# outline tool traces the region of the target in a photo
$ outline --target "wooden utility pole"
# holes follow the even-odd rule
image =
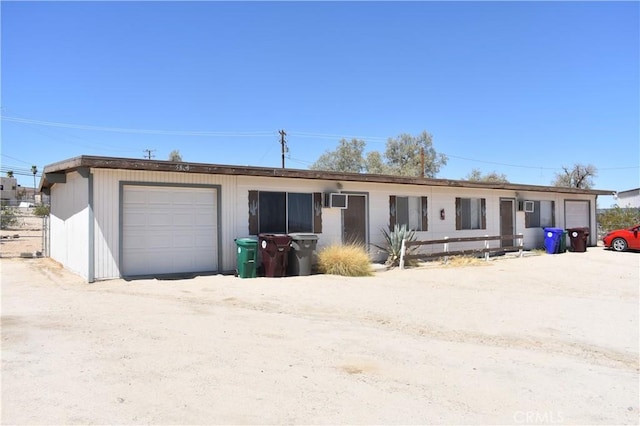
[[[421,148],[421,177],[424,178],[425,163],[424,148]]]
[[[281,143],[282,166],[283,170],[285,167],[285,154],[288,150],[285,139],[286,133],[284,130],[280,130],[279,133],[281,137],[280,141]]]
[[[38,171],[37,167],[34,164],[33,166],[32,164],[31,171],[33,175],[34,184],[33,185],[33,196],[34,206],[36,202],[36,175]]]
[[[155,150],[150,149],[146,149],[142,151],[146,153],[145,158],[150,159],[154,157],[152,154]]]

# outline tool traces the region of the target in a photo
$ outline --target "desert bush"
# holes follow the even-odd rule
[[[617,229],[627,228],[635,225],[640,224],[640,209],[632,207],[620,207],[616,205],[612,208],[598,214],[598,222],[603,232],[608,232]]]
[[[367,252],[363,246],[358,244],[340,245],[336,244],[321,249],[318,253],[318,269],[320,273],[353,277],[360,276],[371,276],[372,272],[371,261]]]
[[[374,244],[374,246],[387,253],[387,259],[385,264],[389,267],[399,266],[403,238],[409,241],[416,241],[416,234],[414,230],[407,229],[406,225],[398,225],[396,224],[392,230],[389,226],[389,230],[381,229],[385,242],[384,246]],[[407,254],[414,252],[418,248],[414,246],[407,249]],[[410,266],[416,262],[407,261],[405,265]]]
[[[7,207],[2,209],[0,221],[0,228],[4,230],[18,226],[18,218],[16,214],[15,209]]]
[[[50,213],[50,208],[49,206],[44,204],[40,204],[35,207],[33,211],[33,214],[40,217],[48,216]]]

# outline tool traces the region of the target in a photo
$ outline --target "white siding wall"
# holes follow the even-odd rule
[[[120,243],[119,214],[119,190],[121,181],[173,184],[200,184],[220,186],[221,205],[220,222],[222,261],[220,268],[223,272],[235,270],[236,258],[235,238],[248,237],[248,191],[255,190],[298,192],[338,192],[337,182],[331,181],[200,174],[125,170],[92,169],[93,178],[94,248],[94,276],[96,280],[120,277],[119,260]],[[389,195],[428,197],[429,230],[417,233],[420,240],[473,236],[500,235],[500,198],[516,198],[515,191],[370,183],[362,182],[342,182],[342,192],[367,193],[369,243],[384,245],[381,230],[389,225]],[[89,216],[88,207],[88,180],[75,173],[67,175],[67,184],[57,184],[52,187],[51,256],[69,268],[85,277],[89,276],[88,245]],[[456,231],[456,226],[455,197],[486,199],[486,229]],[[517,194],[517,199],[555,200],[556,227],[564,227],[564,199],[590,200],[592,238],[595,242],[595,196],[531,192]],[[340,209],[322,208],[323,232],[319,234],[318,248],[342,241],[342,215]],[[516,212],[515,233],[525,233],[525,248],[543,247],[544,233],[538,228],[524,229],[524,212]],[[374,248],[370,251],[376,259],[382,260],[384,255]],[[445,220],[440,219],[440,209],[445,209]],[[440,251],[442,247],[436,247],[431,250]]]
[[[591,231],[588,242],[589,245],[596,245],[597,239],[596,196],[588,196],[581,194],[561,194],[551,193],[519,192],[519,199],[525,200],[546,201],[554,201],[555,215],[555,227],[565,229],[567,225],[566,221],[565,200],[589,201],[589,218],[587,220]],[[518,231],[523,233],[525,237],[525,248],[530,249],[544,247],[544,232],[542,228],[524,228],[524,212],[518,212],[522,217],[518,222]],[[567,236],[567,247],[569,247],[570,242]]]
[[[234,232],[237,223],[236,198],[235,192],[236,182],[236,177],[230,176],[183,173],[153,172],[145,171],[93,169],[94,182],[95,254],[95,280],[120,277],[119,260],[119,202],[119,189],[121,181],[175,184],[191,184],[220,185],[221,209],[220,220],[221,224],[220,228],[222,244],[219,248],[223,254],[221,269],[226,271],[235,269],[235,253]]]
[[[50,244],[50,257],[64,265],[68,269],[87,279],[89,271],[88,240],[89,219],[88,198],[89,183],[87,179],[74,172],[67,175],[67,184],[55,184],[51,189]]]
[[[422,240],[472,236],[500,235],[499,201],[501,197],[515,197],[514,191],[499,191],[405,185],[383,184],[359,182],[342,182],[342,192],[368,193],[368,203],[369,243],[384,246],[384,239],[381,230],[389,227],[389,195],[406,196],[428,196],[428,210],[429,230],[417,232],[417,239]],[[301,192],[337,192],[336,182],[330,181],[268,178],[238,177],[237,205],[238,217],[236,232],[239,237],[248,237],[248,190],[254,190]],[[456,231],[455,197],[486,198],[487,212],[487,229]],[[322,214],[323,224],[323,233],[318,235],[318,248],[342,241],[342,218],[340,209],[323,208]],[[376,247],[371,247],[371,253],[376,260],[384,260],[384,255]],[[423,251],[440,251],[442,247],[431,247]],[[440,220],[440,211],[443,207],[445,211],[445,220]],[[457,244],[456,249],[466,248],[464,244]],[[477,247],[477,243],[466,245],[470,247]]]

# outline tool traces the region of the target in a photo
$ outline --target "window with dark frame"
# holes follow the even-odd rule
[[[427,197],[411,196],[389,196],[390,216],[389,224],[392,230],[397,225],[401,226],[404,225],[408,229],[416,231],[428,231],[428,202]]]
[[[322,218],[321,214],[322,204],[322,193],[305,193],[262,191],[249,191],[249,235],[256,235],[260,233],[276,233],[280,234],[301,232],[322,233]]]
[[[486,229],[486,200],[483,198],[456,198],[456,230],[463,230]]]
[[[551,227],[555,226],[555,203],[552,201],[533,201],[534,207],[534,212],[525,212],[525,228],[534,228]]]

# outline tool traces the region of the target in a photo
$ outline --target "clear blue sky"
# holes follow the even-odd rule
[[[2,17],[2,171],[31,169],[83,154],[143,158],[145,149],[152,149],[156,159],[166,160],[171,150],[179,149],[185,161],[280,167],[279,129],[286,130],[289,149],[287,167],[305,169],[327,150],[334,150],[340,138],[360,137],[367,142],[367,150],[384,151],[386,139],[402,133],[417,134],[424,130],[432,134],[435,149],[450,158],[437,177],[462,180],[472,169],[502,173],[513,183],[549,185],[560,168],[578,163],[597,166],[596,188],[622,191],[640,186],[639,154],[640,118],[640,15],[638,2],[245,2],[1,2]],[[18,175],[21,185],[32,187],[34,177]],[[600,205],[607,208],[613,200],[603,199]]]

